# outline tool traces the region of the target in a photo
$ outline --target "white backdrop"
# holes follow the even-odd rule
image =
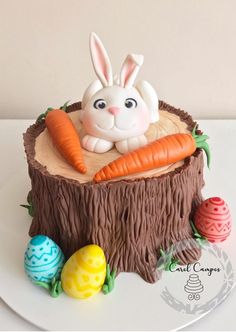
[[[80,100],[84,90],[95,77],[90,60],[88,45],[89,31],[96,31],[103,41],[109,53],[115,71],[119,71],[121,63],[128,52],[141,53],[146,57],[139,76],[151,82],[158,92],[159,98],[188,111],[196,118],[236,118],[236,0],[230,0],[82,0],[0,0],[0,118],[34,118],[49,106],[58,107],[68,100],[72,102]]]

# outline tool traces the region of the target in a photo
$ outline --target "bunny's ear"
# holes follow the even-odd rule
[[[139,81],[135,87],[136,88],[146,104],[149,110],[150,114],[151,123],[157,122],[159,119],[159,112],[158,108],[159,105],[158,98],[157,94],[155,90],[151,85],[151,84],[146,81],[142,80],[143,81]]]
[[[143,63],[143,55],[129,54],[126,58],[121,68],[120,77],[120,86],[124,87],[128,87],[128,88],[132,86],[134,82],[139,70]]]
[[[110,61],[107,53],[101,41],[96,34],[92,32],[90,35],[90,49],[93,66],[96,73],[104,88],[105,87],[113,85],[112,69]]]

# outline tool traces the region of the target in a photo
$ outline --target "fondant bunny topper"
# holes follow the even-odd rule
[[[85,133],[82,142],[83,147],[89,151],[100,153],[108,151],[115,145],[117,149],[120,153],[126,153],[147,143],[147,139],[144,134],[151,123],[158,121],[159,117],[158,108],[158,98],[156,93],[152,86],[146,81],[141,81],[134,86],[135,80],[140,69],[143,63],[143,55],[129,54],[126,58],[121,67],[120,74],[118,79],[113,77],[112,66],[108,55],[101,41],[95,33],[90,33],[90,50],[93,66],[98,79],[89,85],[84,94],[82,101],[81,119]]]

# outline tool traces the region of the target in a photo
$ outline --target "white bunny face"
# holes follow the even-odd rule
[[[108,151],[115,144],[116,148],[122,153],[129,151],[142,145],[146,144],[147,140],[144,134],[148,128],[149,124],[158,120],[158,99],[155,91],[148,82],[142,81],[135,87],[134,82],[141,66],[143,62],[143,55],[129,54],[126,58],[121,67],[119,79],[114,82],[111,64],[109,57],[101,41],[95,33],[91,33],[90,38],[90,50],[93,66],[99,80],[93,82],[85,91],[82,102],[82,109],[80,113],[80,119],[85,130],[85,135],[82,142],[83,147],[90,151],[101,153]]]
[[[150,114],[146,104],[138,92],[134,87],[126,88],[118,86],[110,86],[102,89],[95,93],[92,97],[86,104],[83,109],[82,122],[86,132],[91,135],[113,142],[115,142],[143,134],[148,129],[150,122]]]

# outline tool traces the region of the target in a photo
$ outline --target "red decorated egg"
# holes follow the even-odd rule
[[[229,235],[231,231],[231,227],[232,223],[230,212],[228,206],[224,200],[219,197],[213,197],[208,199],[201,203],[196,212],[194,220],[195,225],[198,230],[200,234],[207,238],[211,242],[221,242],[225,240]]]

